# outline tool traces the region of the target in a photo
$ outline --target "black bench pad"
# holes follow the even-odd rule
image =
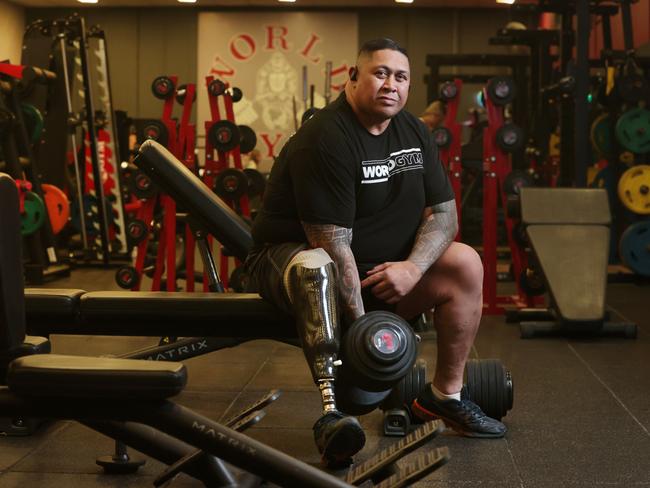
[[[158,400],[168,398],[181,392],[187,381],[186,368],[182,363],[74,356],[45,354],[23,357],[15,360],[10,364],[7,376],[7,384],[12,391],[18,394],[32,396],[47,396],[85,398],[118,398]]]
[[[76,320],[79,310],[80,297],[87,292],[79,289],[25,288],[25,306],[27,323],[35,321],[57,321],[61,320],[70,321]]]
[[[297,337],[293,319],[264,300],[258,294],[165,292],[140,292],[118,291],[81,293],[76,299],[77,306],[73,308],[74,301],[68,302],[68,297],[78,290],[53,290],[60,293],[59,299],[53,291],[46,301],[26,300],[27,331],[34,335],[65,334],[141,336],[162,336],[235,337],[248,338],[293,339]],[[63,303],[68,303],[72,306],[63,315]],[[48,306],[54,306],[52,313],[48,313]]]

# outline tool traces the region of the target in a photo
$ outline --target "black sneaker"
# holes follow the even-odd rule
[[[313,428],[315,441],[324,463],[327,467],[336,469],[348,466],[352,463],[352,457],[364,447],[365,443],[365,434],[360,424],[356,418],[351,416],[347,416],[337,411],[329,413],[323,416],[315,423]]]
[[[447,426],[467,437],[490,438],[500,438],[504,436],[507,430],[506,426],[499,421],[489,417],[477,405],[467,398],[462,396],[460,401],[454,400],[440,400],[435,397],[431,389],[431,385],[429,382],[413,402],[411,408],[414,416],[426,421],[438,418],[442,419]]]

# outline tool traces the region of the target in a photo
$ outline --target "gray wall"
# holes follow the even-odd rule
[[[401,9],[364,12],[359,14],[359,42],[378,37],[392,37],[408,50],[411,63],[412,83],[407,108],[417,114],[427,106],[426,85],[423,77],[430,71],[426,64],[426,55],[431,54],[463,54],[508,53],[508,47],[490,45],[487,40],[512,19],[509,11],[502,9],[429,9],[409,10]],[[467,86],[463,91],[465,101],[461,105],[461,112],[470,103],[471,93],[478,90],[479,86]],[[489,68],[479,68],[480,71],[490,73]],[[465,69],[457,72],[472,72]]]
[[[177,8],[162,9],[148,8],[104,8],[100,9],[75,9],[79,14],[85,17],[87,26],[98,24],[105,30],[107,40],[112,92],[114,108],[127,111],[130,116],[142,118],[157,118],[161,116],[162,103],[151,95],[150,86],[155,77],[161,75],[178,75],[180,82],[193,82],[196,77],[196,52],[197,11],[193,9]],[[42,18],[60,18],[71,14],[74,10],[60,9],[27,9],[27,22]]]
[[[25,11],[23,7],[14,4],[5,0],[0,0],[0,61],[7,60],[14,64],[18,64],[20,61],[21,49],[25,18]]]
[[[182,8],[89,8],[75,10],[85,17],[88,25],[99,24],[105,29],[107,37],[114,105],[116,109],[127,110],[132,117],[160,117],[161,103],[150,94],[150,84],[155,77],[162,74],[178,74],[180,82],[195,81],[197,68],[197,25],[198,9]],[[359,41],[380,37],[392,37],[409,49],[412,67],[412,85],[408,109],[418,114],[426,105],[426,87],[423,78],[427,70],[425,63],[427,54],[506,52],[507,48],[489,45],[486,40],[512,19],[507,9],[364,9],[359,11]],[[55,18],[70,14],[74,10],[64,9],[26,9],[27,21],[43,18]],[[470,86],[463,97],[469,99]]]

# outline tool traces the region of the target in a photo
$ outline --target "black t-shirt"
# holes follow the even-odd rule
[[[262,208],[253,225],[252,234],[256,245],[289,242],[307,242],[301,223],[330,224],[353,229],[352,249],[360,272],[387,261],[405,260],[410,253],[425,207],[454,199],[453,191],[438,156],[437,148],[424,124],[408,112],[402,111],[391,120],[386,130],[381,135],[371,135],[359,122],[343,93],[336,101],[318,112],[286,143],[272,169],[265,192]]]

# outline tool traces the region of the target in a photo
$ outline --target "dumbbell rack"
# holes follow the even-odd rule
[[[230,159],[231,157],[234,169],[243,173],[243,168],[239,144],[241,135],[228,124],[223,130],[227,132],[227,137],[236,139],[232,144],[224,145],[222,149],[216,147],[213,138],[209,135],[216,129],[216,124],[223,120],[229,121],[236,129],[233,105],[233,94],[228,91],[228,85],[212,76],[206,76],[205,80],[210,108],[211,119],[205,122],[206,141],[205,146],[205,164],[203,178],[204,183],[210,188],[214,188],[218,175],[230,168]],[[248,196],[245,192],[228,202],[237,212],[246,217],[250,218],[250,209]],[[221,281],[226,289],[229,284],[229,256],[221,248],[219,272]],[[222,118],[219,103],[220,96],[223,100],[225,119]],[[217,156],[216,160],[214,154],[216,150]],[[204,287],[206,285],[204,276]],[[234,146],[229,149],[229,145]],[[211,247],[211,237],[209,241]]]
[[[137,245],[135,265],[135,275],[137,279],[131,289],[135,291],[140,290],[141,276],[144,271],[148,245],[153,228],[154,212],[158,205],[162,208],[162,223],[152,278],[151,291],[157,291],[161,289],[163,269],[165,269],[166,291],[176,291],[176,234],[177,222],[176,203],[170,196],[152,191],[152,195],[145,199],[137,212],[137,219],[145,223],[145,229]],[[192,172],[197,172],[195,153],[194,155],[196,133],[195,126],[189,122],[195,98],[196,88],[194,84],[182,85],[183,95],[179,98],[177,86],[178,76],[163,77],[172,84],[164,95],[157,96],[164,100],[162,117],[160,122],[165,129],[167,149],[186,165]],[[184,238],[186,274],[186,291],[194,291],[194,234],[186,222]],[[175,99],[183,104],[183,108],[178,129],[172,115]],[[133,272],[129,266],[117,272]],[[162,78],[157,78],[154,82],[154,94],[156,82]]]
[[[16,179],[21,179],[25,175],[29,181],[33,197],[38,199],[42,205],[46,201],[44,188],[42,187],[41,176],[32,146],[32,142],[28,136],[23,111],[23,98],[29,87],[33,90],[34,81],[49,84],[56,79],[56,73],[38,68],[0,62],[0,124],[5,133],[1,140],[6,166],[4,170]],[[69,275],[70,269],[68,265],[60,262],[56,251],[53,230],[49,215],[44,206],[39,212],[42,220],[38,225],[34,225],[25,242],[30,259],[25,268],[27,280],[35,284],[42,284],[44,276]],[[18,93],[17,88],[21,88],[22,93]]]
[[[504,211],[507,207],[507,198],[504,189],[506,177],[512,170],[512,165],[508,155],[497,143],[497,133],[504,124],[504,106],[496,104],[492,98],[489,90],[485,89],[484,93],[488,122],[488,126],[484,129],[483,140],[483,253],[484,278],[483,289],[484,304],[483,313],[489,315],[502,314],[504,310],[503,305],[514,305],[519,308],[535,306],[535,299],[524,292],[521,286],[520,277],[521,271],[527,268],[527,256],[514,240],[513,235],[514,220]],[[497,214],[499,197],[503,208],[508,244],[511,252],[511,256],[517,289],[517,295],[497,296]]]

